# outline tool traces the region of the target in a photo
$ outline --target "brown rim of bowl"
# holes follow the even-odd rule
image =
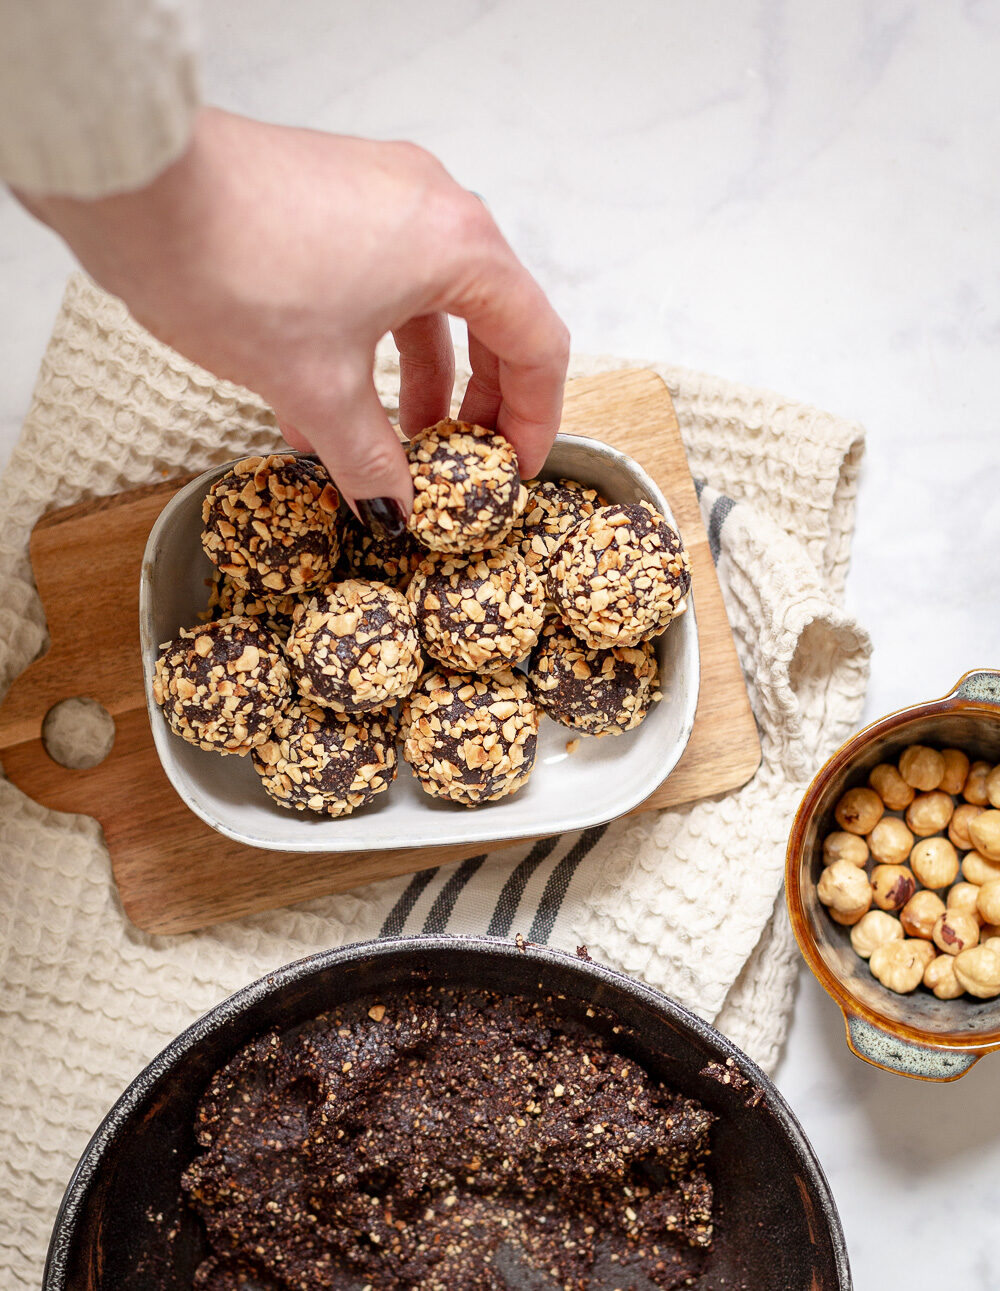
[[[983,674],[1000,680],[997,670],[981,668],[967,671],[948,694],[939,699],[907,706],[871,723],[849,738],[824,764],[807,787],[794,818],[787,847],[785,872],[786,902],[793,931],[800,950],[814,976],[843,1012],[849,1048],[867,1061],[873,1060],[856,1049],[850,1031],[851,1017],[862,1019],[879,1031],[925,1049],[966,1053],[977,1058],[1000,1048],[1000,1022],[992,1031],[975,1035],[963,1031],[931,1032],[886,1017],[856,998],[824,961],[818,951],[812,925],[802,901],[800,875],[806,826],[828,781],[857,757],[873,737],[891,732],[915,718],[934,717],[957,711],[982,711],[1000,717],[997,703],[975,698],[964,688],[969,679]],[[954,1079],[966,1073],[967,1067],[944,1079]]]

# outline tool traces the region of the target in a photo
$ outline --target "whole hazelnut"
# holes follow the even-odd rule
[[[886,864],[901,864],[907,859],[914,842],[913,835],[902,820],[893,816],[883,816],[868,836],[867,842],[875,862]]]
[[[916,883],[910,870],[900,865],[877,865],[871,873],[871,889],[874,902],[880,909],[888,911],[898,911],[909,901],[916,889]]]
[[[991,770],[985,779],[985,788],[990,805],[994,808],[1000,808],[1000,764]]]
[[[992,998],[1000,994],[1000,947],[992,945],[981,945],[965,950],[955,957],[955,975],[960,985],[971,994],[982,999]]]
[[[925,888],[936,889],[947,887],[955,881],[959,871],[959,858],[956,849],[945,837],[930,837],[922,839],[913,847],[910,857],[910,866],[915,877]]]
[[[1000,860],[1000,810],[991,809],[984,811],[969,823],[969,834],[975,849],[990,860]]]
[[[922,980],[925,969],[925,951],[917,947],[925,947],[929,943],[907,940],[886,942],[873,951],[869,961],[872,974],[887,988],[897,993],[908,993],[916,989]]]
[[[941,753],[926,746],[914,745],[903,751],[898,764],[900,773],[905,782],[917,790],[927,792],[938,788],[944,775],[945,763]]]
[[[945,911],[945,903],[934,892],[919,890],[913,895],[902,909],[900,915],[901,925],[907,936],[929,940],[932,936],[936,921]]]
[[[960,750],[952,748],[946,748],[940,752],[944,763],[944,773],[938,787],[943,791],[953,795],[960,794],[966,780],[970,766],[970,761],[966,754]]]
[[[870,906],[872,893],[866,872],[847,861],[836,861],[824,869],[817,886],[817,893],[821,902],[830,909],[831,915],[839,922],[850,924],[857,923]]]
[[[905,810],[914,796],[915,791],[902,777],[894,764],[882,763],[875,766],[869,774],[869,784],[878,793],[886,808],[893,810]]]
[[[898,919],[881,910],[870,910],[852,928],[850,936],[852,946],[856,953],[866,960],[878,946],[894,940],[901,940],[903,936],[903,929]]]
[[[1000,879],[993,879],[978,887],[977,910],[981,922],[985,925],[995,925],[1000,924]]]
[[[986,789],[986,780],[992,768],[990,763],[983,761],[972,762],[962,793],[967,802],[982,807],[989,805],[989,798]]]
[[[951,887],[946,898],[946,904],[947,908],[978,917],[976,908],[979,890],[979,886],[968,882],[958,882]]]
[[[939,916],[933,928],[933,941],[941,952],[956,956],[962,951],[977,944],[979,939],[979,922],[974,916],[961,913],[952,909]]]
[[[932,941],[923,939],[914,939],[913,943],[914,949],[914,953],[920,957],[924,968],[937,956],[937,951]]]
[[[934,995],[940,999],[954,999],[963,994],[963,988],[958,982],[955,972],[955,957],[945,954],[934,957],[924,970],[923,984],[933,991]]]
[[[924,837],[944,830],[949,823],[954,809],[954,803],[949,795],[940,791],[934,791],[917,794],[906,811],[905,819],[907,825],[917,836]]]
[[[955,809],[948,826],[948,837],[955,847],[961,850],[969,850],[972,846],[968,830],[969,822],[982,812],[984,808],[968,803],[961,803]]]
[[[828,866],[838,860],[843,860],[862,868],[868,860],[868,845],[862,837],[845,831],[835,831],[826,836],[823,843],[823,863]]]
[[[994,879],[1000,878],[1000,862],[988,859],[976,851],[970,851],[963,857],[961,865],[962,876],[967,882],[977,885],[981,885]]]
[[[856,787],[847,791],[838,802],[835,809],[835,818],[843,830],[863,836],[869,834],[883,814],[884,809],[882,801],[876,792],[870,788]]]

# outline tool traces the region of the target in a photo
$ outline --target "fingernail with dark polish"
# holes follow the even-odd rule
[[[376,537],[383,539],[395,539],[400,537],[406,528],[406,515],[398,501],[392,498],[383,497],[379,498],[357,500],[357,506],[361,518]]]

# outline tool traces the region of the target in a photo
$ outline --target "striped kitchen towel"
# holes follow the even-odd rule
[[[672,392],[693,473],[705,481],[699,495],[764,750],[754,780],[730,795],[522,846],[179,937],[150,937],[131,926],[119,907],[97,822],[43,810],[0,778],[0,960],[4,985],[0,1034],[0,1264],[5,1288],[37,1288],[54,1212],[75,1160],[111,1102],[136,1072],[183,1027],[231,991],[285,962],[333,945],[380,936],[469,931],[576,948],[658,986],[724,1030],[769,1070],[774,1066],[790,1012],[795,957],[780,898],[784,840],[795,804],[812,770],[859,721],[866,679],[868,639],[841,608],[863,436],[856,426],[771,394],[655,363]],[[0,485],[0,692],[45,647],[45,625],[27,558],[30,529],[45,510],[279,446],[273,417],[254,397],[195,368],[140,330],[118,303],[79,274],[71,280],[42,367],[23,434]],[[386,405],[393,412],[397,378],[393,354],[381,352],[375,377]],[[630,365],[615,360],[576,360],[574,374]]]

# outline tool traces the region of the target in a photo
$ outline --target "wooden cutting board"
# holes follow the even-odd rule
[[[168,782],[154,749],[144,697],[138,630],[138,583],[144,545],[156,516],[182,481],[175,480],[49,513],[36,524],[30,546],[34,575],[48,620],[51,648],[16,680],[0,710],[0,760],[9,779],[43,807],[95,816],[102,825],[123,907],[136,926],[153,933],[176,933],[451,861],[482,850],[481,845],[313,855],[256,850],[218,835],[187,809]],[[673,773],[636,811],[671,805],[730,790],[746,782],[760,763],[760,746],[671,400],[662,380],[650,371],[629,371],[576,380],[568,385],[563,430],[600,438],[630,453],[656,479],[670,503],[691,557],[701,656],[701,689],[696,721],[687,750]],[[68,770],[49,758],[41,739],[42,720],[53,705],[70,696],[87,696],[103,704],[116,720],[116,741],[107,759],[90,770]]]

